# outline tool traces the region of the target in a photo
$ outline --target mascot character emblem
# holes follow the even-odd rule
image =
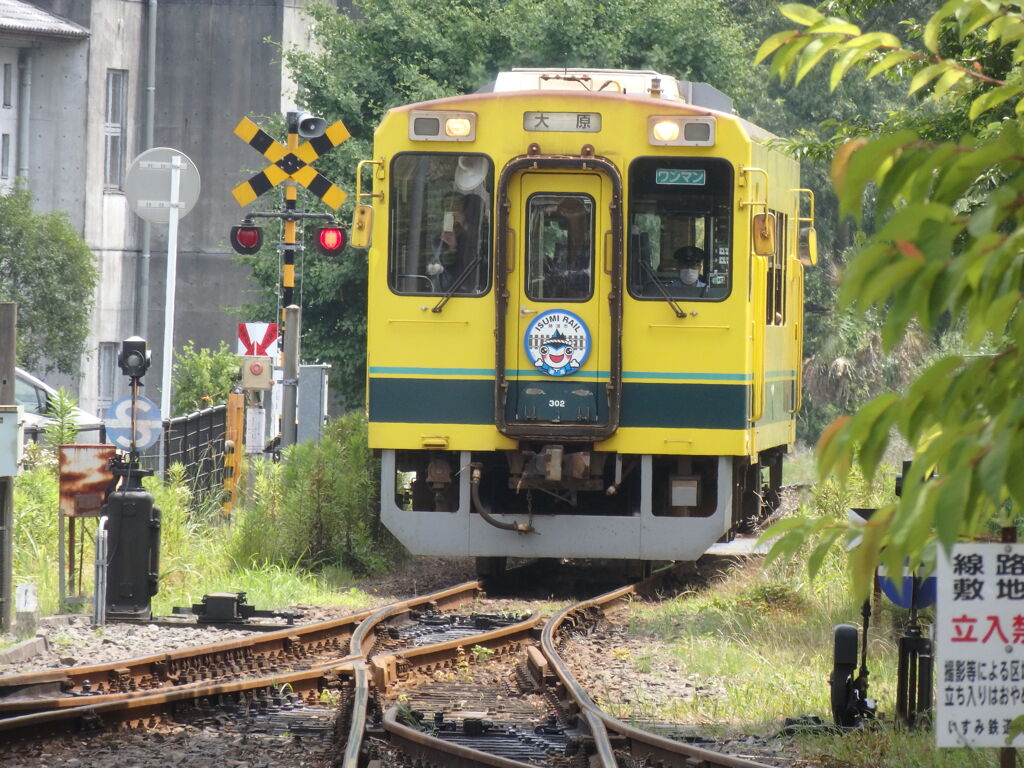
[[[523,339],[527,357],[537,370],[551,376],[565,376],[573,374],[581,368],[587,359],[591,343],[589,331],[583,320],[573,313],[565,310],[549,310],[537,316],[527,329]]]

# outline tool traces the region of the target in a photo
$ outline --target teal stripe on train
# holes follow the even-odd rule
[[[620,427],[742,429],[746,427],[749,385],[728,384],[624,382]],[[371,421],[397,423],[494,424],[494,383],[490,380],[405,378],[384,378],[371,376],[369,380],[369,415]]]
[[[623,380],[636,379],[709,381],[751,382],[752,374],[703,372],[664,372],[624,371],[622,375]],[[370,366],[369,375],[384,374],[416,376],[496,376],[495,368],[446,368],[387,366]],[[585,370],[580,372],[579,376],[601,379],[609,379],[609,371],[589,371]],[[506,375],[510,377],[537,375],[537,371],[527,370],[507,370]],[[792,371],[784,372],[769,372],[769,377],[780,375],[793,375]]]

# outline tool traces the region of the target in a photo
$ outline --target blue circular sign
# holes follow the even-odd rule
[[[916,594],[914,592],[912,575],[905,570],[901,584],[887,575],[884,568],[880,566],[877,575],[879,587],[885,596],[892,602],[898,606],[907,609],[913,608],[922,609],[935,603],[937,595],[937,580],[934,575],[924,578],[918,578]]]
[[[529,325],[524,335],[523,342],[527,358],[537,370],[551,376],[561,377],[571,375],[581,369],[588,358],[591,346],[591,337],[586,323],[575,313],[561,309],[552,309],[539,314]]]
[[[163,422],[159,407],[146,397],[138,395],[136,409],[135,450],[144,450],[155,444],[161,437],[163,430]],[[131,421],[132,397],[128,395],[112,404],[106,422],[107,436],[111,443],[123,450],[130,450],[132,446]]]

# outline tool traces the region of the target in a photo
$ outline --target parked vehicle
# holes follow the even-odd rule
[[[52,404],[58,395],[57,390],[22,369],[16,368],[15,400],[16,404],[22,406],[24,426],[27,441],[35,441],[50,420],[48,414]],[[76,407],[75,417],[79,432],[79,442],[99,442],[103,420]]]

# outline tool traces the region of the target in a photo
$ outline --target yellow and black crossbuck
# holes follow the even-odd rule
[[[309,140],[292,151],[285,145],[277,141],[248,118],[242,118],[233,132],[272,162],[268,167],[231,191],[240,206],[248,205],[264,193],[286,180],[296,181],[316,195],[330,208],[335,210],[346,200],[347,194],[311,167],[311,163],[323,154],[346,140],[351,135],[340,120],[328,127],[323,135]]]

